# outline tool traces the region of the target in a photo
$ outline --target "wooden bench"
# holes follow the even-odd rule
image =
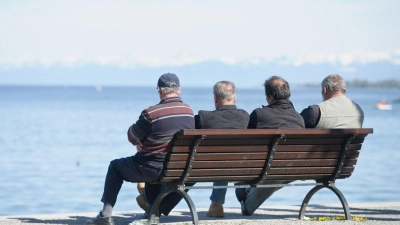
[[[156,213],[159,204],[166,195],[171,192],[177,192],[184,198],[188,205],[192,216],[193,224],[198,225],[197,211],[191,199],[184,189],[214,188],[211,186],[185,186],[185,183],[196,182],[212,182],[216,181],[245,182],[247,187],[263,188],[268,187],[278,187],[275,185],[263,185],[257,184],[263,180],[284,180],[289,181],[310,180],[314,182],[283,184],[278,186],[314,186],[305,197],[301,206],[298,219],[303,219],[307,205],[312,196],[320,189],[327,188],[333,191],[341,201],[347,221],[351,219],[349,207],[345,198],[335,185],[335,180],[347,178],[351,176],[355,166],[364,140],[367,135],[373,133],[373,129],[369,128],[362,129],[242,129],[229,130],[205,129],[182,130],[176,133],[172,141],[171,149],[167,156],[163,173],[157,182],[166,184],[166,188],[157,198],[151,210],[151,224],[158,224]],[[225,186],[230,189],[235,186]]]

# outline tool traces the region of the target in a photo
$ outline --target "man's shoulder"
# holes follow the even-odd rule
[[[194,114],[192,108],[187,104],[180,102],[169,102],[167,103],[162,103],[148,107],[142,111],[142,115],[146,117],[148,119],[152,119],[159,118],[171,115],[178,115],[183,116],[185,115],[192,116],[193,118]]]
[[[248,116],[249,115],[247,111],[243,109],[235,108],[237,109],[221,110],[199,110],[198,113],[200,115],[210,115],[217,114],[234,113],[243,114]]]
[[[167,109],[172,107],[173,108],[187,108],[191,109],[191,106],[187,104],[180,101],[171,101],[169,102],[161,102],[155,105],[150,106],[147,108],[143,110],[146,111],[152,111],[162,109]]]

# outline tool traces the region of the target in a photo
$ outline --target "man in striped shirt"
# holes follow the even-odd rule
[[[111,161],[106,177],[103,195],[101,200],[104,204],[103,209],[95,218],[86,222],[87,225],[115,225],[112,216],[112,210],[116,202],[117,196],[122,186],[123,181],[134,182],[146,181],[145,199],[151,206],[161,189],[161,185],[157,184],[150,184],[149,182],[157,180],[162,170],[165,156],[169,149],[170,142],[174,134],[181,129],[193,129],[195,128],[193,111],[189,105],[183,103],[180,97],[181,89],[178,77],[174,74],[170,73],[166,73],[159,78],[157,88],[160,99],[160,103],[143,110],[136,123],[129,127],[127,134],[129,142],[136,146],[137,152],[134,156],[118,159]],[[147,219],[145,213],[144,218]]]

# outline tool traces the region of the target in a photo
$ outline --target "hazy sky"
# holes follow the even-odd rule
[[[270,62],[295,65],[327,63],[347,66],[357,63],[363,64],[382,61],[400,65],[400,1],[395,0],[375,1],[368,0],[340,1],[317,0],[241,1],[230,0],[222,1],[164,1],[160,0],[126,1],[121,0],[111,1],[96,0],[62,1],[44,0],[20,1],[1,1],[0,6],[0,72],[31,66],[39,66],[50,67],[56,65],[74,67],[92,64],[115,66],[121,68],[172,66],[179,66],[214,60],[232,65],[243,62],[256,65],[263,62]]]

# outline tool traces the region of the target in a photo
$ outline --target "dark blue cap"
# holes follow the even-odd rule
[[[178,78],[175,74],[171,73],[165,73],[159,78],[158,83],[158,87],[167,87],[171,88],[176,87],[180,87],[180,83]]]

